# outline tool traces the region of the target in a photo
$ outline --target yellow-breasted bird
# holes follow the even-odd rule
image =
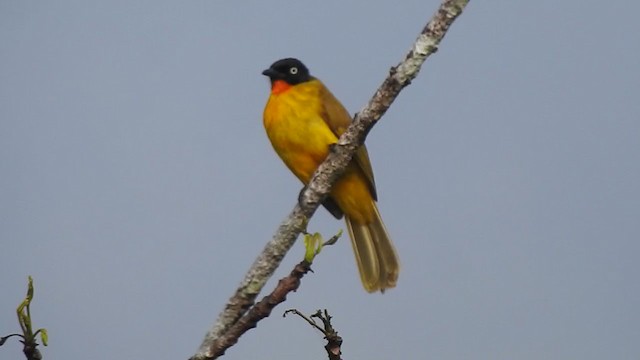
[[[264,111],[264,126],[274,149],[291,171],[306,185],[309,181],[313,173],[329,153],[331,145],[337,143],[339,137],[349,126],[351,118],[348,112],[321,81],[310,75],[309,70],[301,61],[293,58],[285,58],[274,63],[262,73],[270,78],[271,92]],[[323,204],[332,215],[339,219],[344,215],[352,243],[363,286],[368,292],[383,291],[396,285],[399,272],[399,262],[396,252],[383,223],[376,205],[377,196],[373,173],[366,148],[364,144],[357,152],[344,174],[336,182],[329,196]]]

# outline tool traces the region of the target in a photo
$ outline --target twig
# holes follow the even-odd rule
[[[293,313],[293,314],[297,315],[309,323],[311,326],[324,333],[324,329],[317,325],[317,323],[312,319],[308,317],[296,309],[288,309],[290,310],[286,310],[283,314],[283,317],[285,317],[289,314]],[[319,309],[316,314],[321,311]]]
[[[240,285],[228,302],[215,323],[207,333],[198,350],[191,360],[209,359],[213,357],[212,346],[216,340],[225,334],[251,306],[267,281],[278,267],[285,255],[295,242],[298,235],[304,230],[306,223],[330,191],[331,187],[349,163],[357,149],[364,141],[368,132],[386,111],[402,89],[408,85],[417,75],[425,59],[436,51],[440,42],[453,22],[462,12],[469,0],[444,0],[437,11],[421,32],[403,61],[391,69],[389,74],[367,105],[356,115],[352,123],[339,140],[325,160],[316,171],[293,210],[281,224],[273,237],[267,244],[246,274]]]
[[[343,342],[342,338],[338,334],[338,333],[333,327],[331,323],[331,317],[325,308],[324,313],[320,310],[317,310],[314,314],[309,317],[306,316],[296,309],[289,309],[282,315],[285,316],[290,313],[294,313],[305,320],[313,327],[322,332],[327,342],[325,346],[329,360],[341,360],[341,346]],[[317,325],[313,318],[321,319],[324,329]]]

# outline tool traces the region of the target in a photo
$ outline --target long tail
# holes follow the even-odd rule
[[[368,224],[363,224],[352,221],[349,217],[345,217],[348,230],[351,238],[355,256],[361,278],[362,283],[367,292],[372,292],[379,291],[384,292],[386,289],[395,287],[399,273],[399,260],[397,254],[390,238],[383,223],[376,205],[374,201],[372,201],[375,212],[374,220]]]

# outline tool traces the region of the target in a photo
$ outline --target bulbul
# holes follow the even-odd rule
[[[274,149],[287,166],[304,184],[308,184],[314,172],[329,153],[331,145],[337,143],[339,137],[349,126],[351,117],[346,109],[323,84],[320,80],[310,75],[308,68],[299,59],[287,58],[275,62],[262,73],[270,78],[271,90],[263,115],[264,127]],[[363,144],[357,152],[345,172],[337,181],[323,204],[332,215],[339,219],[344,216],[350,237],[363,286],[369,292],[381,291],[395,287],[399,273],[399,262],[396,251],[383,223],[376,204],[377,196],[373,173],[366,148]]]

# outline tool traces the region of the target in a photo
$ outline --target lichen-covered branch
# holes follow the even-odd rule
[[[369,130],[383,115],[402,89],[408,85],[417,75],[425,59],[436,51],[440,42],[455,19],[460,15],[467,4],[469,0],[444,0],[437,11],[421,32],[403,61],[391,69],[389,74],[367,105],[356,115],[353,122],[340,138],[338,143],[317,170],[293,210],[280,226],[275,234],[252,265],[234,294],[229,300],[213,326],[206,335],[199,349],[192,360],[213,359],[212,344],[226,332],[251,307],[262,288],[275,271],[285,255],[295,242],[297,237],[304,229],[308,220],[330,191],[331,187],[347,166],[356,150],[364,141]]]

